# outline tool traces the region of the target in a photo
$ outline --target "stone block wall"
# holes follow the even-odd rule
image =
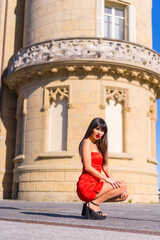
[[[25,13],[24,36],[24,47],[28,45],[44,41],[51,39],[68,38],[75,37],[96,37],[96,0],[64,0],[66,1],[60,0],[47,1],[39,0],[28,0],[26,2]],[[144,1],[134,0],[120,1],[107,1],[113,3],[115,2],[121,4],[132,4],[136,9],[136,43],[144,45],[151,48],[152,46],[152,26],[151,20],[149,21],[151,14],[152,1],[150,0]]]
[[[57,1],[58,0],[50,1],[34,0],[34,2],[29,0],[26,3],[24,33],[24,46],[43,41],[50,39],[72,37],[78,37],[82,36],[91,37],[95,36],[95,28],[96,24],[95,19],[96,14],[95,9],[95,0],[87,0],[75,1],[71,0],[61,1],[63,0]]]
[[[25,200],[36,200],[75,201],[79,200],[76,194],[76,183],[81,172],[82,167],[80,158],[78,152],[78,146],[80,141],[83,137],[90,121],[95,117],[101,117],[105,119],[105,108],[100,107],[105,99],[101,99],[105,88],[115,89],[124,89],[128,92],[126,101],[124,135],[125,136],[124,147],[125,151],[122,153],[109,153],[109,164],[115,178],[126,181],[127,182],[130,195],[129,200],[135,202],[158,202],[158,196],[156,193],[157,183],[156,160],[149,148],[152,141],[152,137],[149,133],[150,109],[150,99],[155,99],[154,94],[148,90],[148,87],[141,87],[138,81],[132,84],[129,83],[128,79],[121,77],[115,80],[114,76],[103,76],[100,81],[96,76],[87,76],[81,80],[79,77],[69,77],[64,83],[59,80],[52,78],[48,78],[48,81],[36,81],[36,85],[28,84],[20,93],[21,97],[24,93],[27,100],[26,123],[26,129],[24,135],[24,153],[25,157],[21,164],[15,168],[14,184],[19,184],[19,188],[18,199]],[[41,111],[43,104],[44,92],[42,88],[52,86],[64,86],[71,85],[70,99],[72,107],[68,109],[68,126],[67,153],[71,155],[69,158],[63,154],[58,156],[57,153],[49,153],[46,147],[45,150],[42,141],[43,131],[45,130],[43,110]],[[46,119],[45,124],[49,123],[49,115],[45,114]]]

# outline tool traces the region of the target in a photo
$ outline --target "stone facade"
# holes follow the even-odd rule
[[[8,197],[11,190],[6,189],[12,185],[12,198],[17,198],[23,200],[77,201],[76,188],[76,183],[81,172],[82,167],[78,151],[78,145],[84,134],[89,123],[93,118],[98,116],[106,119],[107,102],[111,100],[121,104],[123,108],[122,118],[123,122],[123,131],[122,152],[109,152],[109,162],[115,178],[124,179],[128,184],[130,196],[129,200],[135,202],[158,202],[158,193],[155,148],[156,98],[160,98],[160,86],[159,79],[160,75],[159,64],[160,58],[159,54],[150,49],[152,44],[151,21],[148,21],[148,16],[151,16],[151,0],[141,1],[136,0],[124,1],[105,1],[110,7],[120,5],[126,8],[132,4],[136,10],[136,42],[103,38],[96,35],[96,28],[97,4],[103,0],[86,0],[78,1],[68,0],[64,1],[60,0],[36,0],[32,1],[28,0],[25,3],[25,10],[23,5],[19,5],[17,17],[22,17],[25,11],[23,43],[21,47],[22,38],[15,35],[15,41],[19,41],[15,51],[10,51],[10,56],[5,58],[8,62],[7,69],[3,75],[5,87],[9,93],[10,98],[3,94],[1,128],[3,132],[0,144],[2,154],[0,182],[2,182],[1,193],[1,198]],[[66,145],[63,150],[58,143],[58,130],[64,140],[64,120],[67,124],[66,133]],[[52,107],[58,121],[56,132],[51,133],[52,121]],[[4,142],[7,130],[11,137],[6,149]],[[52,151],[52,134],[54,143],[57,150]],[[9,121],[10,118],[10,126],[2,124]],[[7,159],[6,152],[11,151]],[[17,125],[15,134],[15,118]],[[12,13],[11,6],[7,9]],[[57,127],[62,124],[62,130]],[[64,108],[67,115],[64,117]],[[8,168],[11,176],[9,181],[9,175]],[[6,169],[6,163],[10,165]],[[19,25],[21,31],[23,26]],[[14,101],[17,95],[17,102]],[[144,18],[141,17],[144,12]]]

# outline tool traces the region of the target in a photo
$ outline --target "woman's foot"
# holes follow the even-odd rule
[[[81,215],[84,216],[86,215],[86,210],[87,206],[86,203],[83,203],[83,205]]]
[[[102,213],[101,211],[98,204],[92,201],[90,202],[89,203],[90,206],[89,206],[93,211],[97,212],[101,212],[102,215],[105,216],[107,216],[107,214]]]
[[[106,215],[105,217],[101,211],[96,211],[94,210],[90,207],[91,203],[93,203],[91,204],[97,206],[97,204],[95,205],[96,204],[92,202],[88,202],[86,205],[86,211],[85,218],[88,219],[97,220],[101,220],[106,219]]]

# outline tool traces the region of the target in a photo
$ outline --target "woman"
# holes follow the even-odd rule
[[[118,181],[114,179],[108,166],[108,160],[107,147],[108,143],[107,136],[107,126],[104,120],[100,118],[94,118],[91,122],[88,128],[84,137],[80,143],[79,148],[79,152],[82,160],[83,166],[83,171],[77,183],[77,193],[80,199],[85,202],[83,205],[82,214],[85,218],[90,219],[105,219],[107,215],[105,215],[100,211],[99,206],[102,202],[107,201],[114,201],[112,202],[123,201],[128,198],[127,187],[125,183],[121,181]],[[102,169],[104,173],[101,172]]]

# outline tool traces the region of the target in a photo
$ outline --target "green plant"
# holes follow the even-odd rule
[[[130,199],[129,198],[128,203],[132,203],[132,199]]]

